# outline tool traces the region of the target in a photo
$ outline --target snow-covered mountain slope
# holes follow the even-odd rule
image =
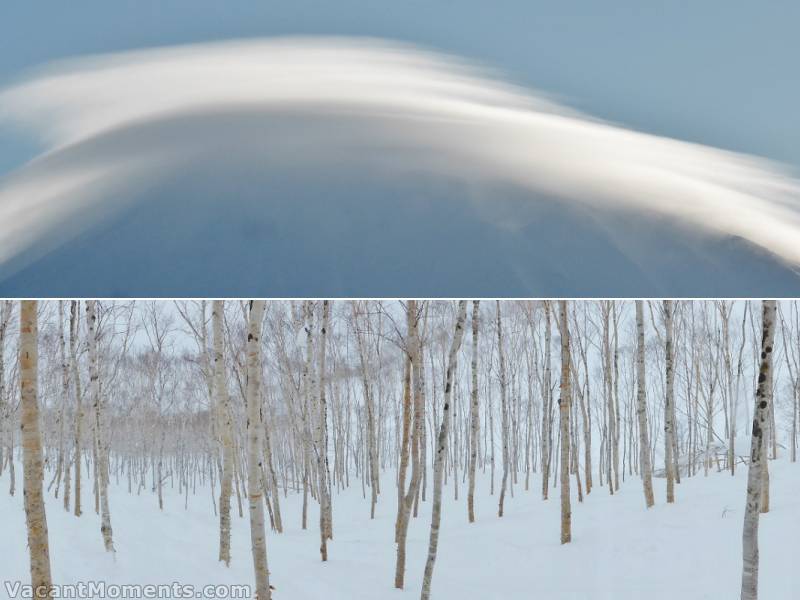
[[[556,296],[800,296],[800,184],[766,161],[632,131],[584,117],[536,94],[498,82],[456,60],[406,47],[365,40],[291,38],[144,51],[56,65],[0,93],[0,118],[33,129],[48,151],[0,182],[0,295],[158,295],[373,296],[411,295]]]
[[[452,479],[445,489],[442,526],[432,594],[436,600],[522,600],[527,598],[614,600],[715,600],[738,597],[741,574],[741,541],[747,469],[740,469],[735,478],[724,472],[686,479],[676,488],[677,504],[664,504],[664,479],[655,479],[656,507],[646,510],[639,479],[629,478],[618,493],[610,497],[605,488],[596,487],[582,504],[572,498],[572,544],[559,545],[559,504],[556,490],[548,501],[540,500],[540,477],[533,476],[529,493],[516,485],[513,498],[506,496],[506,516],[496,518],[497,496],[490,497],[488,476],[480,479],[476,491],[476,524],[467,524],[464,489],[458,503],[453,500]],[[212,511],[211,490],[199,488],[187,498],[167,488],[164,512],[158,510],[157,497],[147,490],[129,495],[124,480],[109,489],[117,558],[104,553],[98,516],[89,507],[79,519],[64,511],[59,501],[48,494],[47,511],[54,584],[99,581],[121,584],[251,584],[253,580],[247,512],[239,519],[233,502],[232,561],[229,569],[217,561],[219,523]],[[268,533],[269,565],[277,599],[308,600],[376,600],[418,597],[427,550],[431,503],[424,503],[409,530],[406,588],[402,593],[393,588],[395,549],[393,538],[396,503],[392,475],[386,474],[375,521],[369,520],[369,501],[362,498],[358,484],[334,498],[334,541],[329,544],[330,560],[326,565],[319,561],[316,505],[309,511],[309,530],[300,530],[302,495],[292,493],[281,502],[285,533]],[[783,460],[771,462],[771,512],[760,517],[760,597],[776,600],[794,600],[800,581],[794,548],[800,532],[800,467]],[[27,553],[16,550],[25,547],[25,521],[21,491],[12,498],[7,495],[8,471],[0,479],[0,524],[4,533],[1,580],[28,580]],[[91,481],[87,479],[84,491],[91,495]]]

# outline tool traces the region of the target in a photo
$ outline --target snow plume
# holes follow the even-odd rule
[[[0,93],[0,119],[30,129],[46,144],[46,152],[0,182],[0,280],[136,203],[136,197],[169,173],[195,163],[222,169],[245,165],[251,170],[347,170],[398,178],[440,176],[477,186],[507,186],[584,215],[627,214],[721,238],[740,238],[769,252],[793,268],[800,263],[800,183],[766,161],[704,146],[632,131],[580,115],[536,93],[505,84],[460,60],[405,46],[373,40],[295,37],[151,49],[54,64]],[[503,207],[494,192],[471,195],[469,204],[488,225],[511,232],[525,226],[524,208]],[[612,233],[624,247],[625,231]]]

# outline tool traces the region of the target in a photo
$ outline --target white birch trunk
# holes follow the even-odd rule
[[[618,461],[618,453],[615,441],[617,437],[616,430],[616,422],[612,370],[612,357],[610,339],[610,320],[612,307],[610,301],[602,301],[601,306],[603,322],[603,372],[606,398],[607,428],[606,471],[609,491],[612,496],[616,488],[613,476],[617,469]]]
[[[246,390],[247,414],[248,492],[250,523],[251,547],[256,586],[256,599],[261,600],[270,600],[271,596],[267,558],[264,518],[264,506],[261,480],[263,465],[263,421],[261,411],[261,383],[262,377],[261,332],[265,304],[264,300],[252,300],[250,304],[247,344],[247,385]]]
[[[361,370],[361,377],[367,421],[366,425],[367,461],[367,468],[369,472],[371,493],[370,518],[374,520],[379,491],[378,474],[378,465],[375,426],[375,412],[373,395],[369,372],[365,346],[362,334],[359,328],[357,303],[353,302],[352,306],[353,320]],[[402,497],[402,484],[398,489],[398,510]]]
[[[319,347],[319,388],[317,430],[317,460],[318,488],[320,507],[320,532],[321,544],[320,549],[322,561],[327,561],[327,541],[332,539],[332,519],[331,502],[328,481],[328,441],[327,418],[326,383],[326,360],[327,332],[329,321],[330,308],[328,300],[324,300],[322,304],[323,308]]]
[[[43,471],[42,440],[40,431],[38,399],[38,301],[20,301],[19,370],[21,406],[21,440],[23,448],[24,486],[24,497],[30,565],[31,582],[35,598],[48,598],[52,586],[47,522],[43,496]]]
[[[665,402],[664,426],[665,434],[665,469],[667,485],[666,495],[668,503],[674,503],[675,470],[676,466],[673,453],[675,442],[674,400],[673,329],[673,303],[669,300],[664,300],[663,305],[665,328],[666,395]]]
[[[747,493],[743,531],[743,565],[741,595],[741,600],[758,600],[759,555],[758,538],[759,516],[761,508],[762,480],[763,465],[766,461],[765,436],[768,419],[768,410],[772,397],[772,358],[775,330],[776,300],[763,300],[762,305],[762,334],[760,362],[752,428],[750,462],[748,470]]]
[[[61,437],[60,444],[65,455],[64,464],[63,481],[64,487],[63,504],[65,511],[69,512],[70,508],[71,494],[71,462],[70,457],[69,440],[66,441],[66,448],[64,438],[64,430],[66,418],[67,408],[70,396],[69,373],[69,362],[67,354],[64,333],[65,318],[63,301],[59,301],[59,356],[61,363],[62,387],[62,402],[64,417],[62,420]]]
[[[398,488],[398,510],[395,529],[395,542],[399,541],[399,532],[404,515],[404,498],[406,489],[406,478],[410,452],[411,424],[411,360],[406,357],[404,361],[402,406],[402,418],[397,488]],[[371,399],[367,399],[368,427],[371,423]],[[370,437],[368,431],[368,445],[370,445]],[[369,458],[371,459],[371,452]]]
[[[647,418],[646,399],[645,344],[644,331],[643,304],[642,300],[636,300],[636,320],[637,342],[636,348],[637,412],[639,431],[639,453],[640,471],[643,481],[644,493],[647,509],[654,505],[654,497],[652,483],[652,473],[650,455],[649,434]]]
[[[571,516],[569,470],[570,450],[570,414],[572,393],[570,376],[571,366],[570,341],[567,306],[567,302],[559,299],[559,322],[561,342],[561,373],[559,407],[560,419],[560,490],[561,512],[561,531],[560,538],[561,544],[571,543]]]
[[[499,371],[500,386],[502,442],[502,453],[503,469],[498,506],[498,517],[503,517],[504,503],[506,491],[508,486],[509,464],[509,411],[507,399],[507,389],[505,356],[503,344],[502,325],[500,307],[500,301],[496,299],[496,310]]]
[[[475,521],[474,508],[474,497],[480,423],[478,387],[478,346],[479,324],[479,300],[474,300],[473,304],[472,319],[472,347],[471,370],[471,394],[470,417],[470,443],[469,472],[468,503],[468,519],[471,524]]]
[[[97,475],[97,481],[101,520],[101,533],[103,538],[105,550],[114,553],[113,536],[108,495],[108,455],[107,448],[104,443],[103,420],[103,404],[101,396],[98,362],[97,339],[98,334],[97,329],[96,300],[88,300],[86,308],[90,377],[90,391],[94,408],[97,461],[95,468]]]
[[[545,500],[549,498],[549,485],[551,466],[552,416],[551,372],[551,310],[549,301],[544,301],[545,323],[544,366],[544,378],[542,388],[543,407],[542,422],[542,481],[542,495]]]
[[[79,301],[73,300],[70,307],[70,361],[73,379],[73,384],[76,400],[75,427],[74,452],[75,456],[74,516],[78,517],[82,516],[82,490],[81,486],[82,472],[82,423],[84,418],[80,377],[77,359],[77,346],[79,334],[79,328],[80,312]]]
[[[5,341],[7,328],[11,317],[12,305],[10,300],[2,300],[0,303],[0,476],[2,475],[6,459],[9,459],[9,469],[13,464],[13,449],[9,447],[9,454],[7,458],[4,455],[5,449],[4,442],[8,433],[7,428],[9,425],[9,409],[6,399],[5,353]]]
[[[423,416],[424,407],[422,354],[420,344],[417,314],[417,304],[415,300],[409,300],[407,306],[407,327],[408,363],[410,363],[413,376],[413,401],[414,405],[413,414],[413,432],[411,444],[411,480],[407,491],[403,497],[399,512],[399,516],[396,530],[397,546],[395,581],[395,588],[402,589],[404,585],[407,534],[412,504],[417,497],[420,487],[424,465],[424,456],[420,449],[424,449],[423,431],[424,427]]]
[[[466,315],[466,300],[460,300],[458,307],[458,314],[451,346],[448,355],[444,393],[444,403],[441,423],[437,441],[437,449],[434,461],[434,485],[432,515],[428,555],[424,572],[421,596],[421,600],[429,600],[434,566],[436,561],[441,513],[441,506],[445,456],[450,425],[450,407],[457,354],[462,342]]]
[[[212,307],[212,327],[214,358],[214,385],[216,393],[216,415],[218,419],[223,458],[220,486],[219,512],[220,516],[220,536],[218,560],[229,566],[231,558],[230,549],[231,524],[230,517],[233,474],[234,469],[232,420],[230,408],[225,365],[223,330],[223,301],[214,299]]]

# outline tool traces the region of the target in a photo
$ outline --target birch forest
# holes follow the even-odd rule
[[[12,579],[31,584],[34,597],[43,597],[62,584],[99,578],[121,583],[240,583],[260,600],[291,598],[628,598],[777,597],[798,582],[788,560],[798,527],[798,432],[800,384],[800,304],[794,301],[550,300],[481,300],[244,301],[238,300],[118,301],[102,300],[0,301],[0,486],[3,531],[10,532],[0,571],[8,596]],[[720,595],[704,595],[713,584]]]

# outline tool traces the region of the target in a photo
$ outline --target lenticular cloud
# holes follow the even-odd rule
[[[462,223],[464,236],[482,225],[536,249],[521,260],[518,246],[483,248],[495,261],[508,263],[518,281],[507,292],[590,294],[610,291],[600,286],[579,287],[579,275],[564,253],[543,255],[530,229],[541,207],[592,223],[613,252],[596,252],[597,269],[614,268],[617,253],[636,266],[646,284],[626,292],[686,292],[660,285],[659,260],[648,258],[635,234],[618,223],[655,223],[666,240],[702,237],[739,240],[793,272],[800,260],[800,185],[774,165],[755,158],[629,130],[580,115],[532,91],[511,86],[462,61],[402,45],[338,38],[288,38],[153,49],[55,64],[0,93],[0,119],[29,129],[47,148],[39,157],[0,181],[0,281],[15,281],[10,291],[34,289],[35,265],[67,251],[76,261],[105,247],[91,247],[92,232],[134,215],[145,197],[156,212],[177,196],[185,196],[175,218],[192,225],[178,240],[164,241],[143,217],[139,234],[151,246],[161,247],[161,265],[206,252],[197,229],[213,230],[199,215],[211,205],[195,185],[182,192],[174,173],[201,178],[212,171],[231,173],[216,200],[232,211],[262,211],[265,225],[245,236],[262,251],[262,260],[307,244],[305,227],[287,231],[286,210],[306,211],[296,222],[334,221],[335,205],[350,188],[364,206],[346,205],[353,213],[335,233],[344,237],[369,237],[366,228],[401,226],[407,244]],[[397,217],[398,206],[420,196],[416,187],[438,179],[458,183],[446,210]],[[315,282],[334,277],[339,292],[381,295],[403,288],[361,286],[349,276],[365,267],[340,261],[323,265],[327,275],[306,273]],[[91,289],[157,295],[163,288],[142,278],[123,289],[116,283]],[[270,275],[285,286],[259,290],[299,296],[313,288],[296,286],[276,271]],[[452,281],[452,287],[414,289],[412,293],[478,292],[467,283]],[[308,251],[292,257],[310,270],[324,268]],[[438,255],[463,252],[445,240],[429,249]],[[341,174],[347,174],[344,194],[330,193]],[[396,273],[394,283],[421,279],[417,273]],[[451,215],[462,210],[471,214],[468,226]],[[375,211],[375,220],[358,220],[361,212]],[[455,258],[441,269],[454,277]],[[311,191],[322,197],[302,208]],[[288,185],[284,174],[303,172]],[[530,266],[530,255],[549,267]],[[157,189],[169,179],[168,193]],[[353,257],[373,252],[363,247]],[[211,291],[200,287],[185,292]]]

